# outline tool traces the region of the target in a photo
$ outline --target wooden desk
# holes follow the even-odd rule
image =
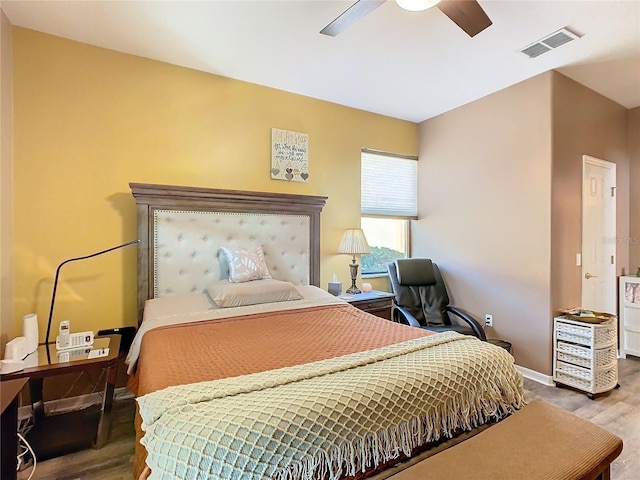
[[[27,379],[14,379],[16,380],[3,381],[0,386],[1,410],[1,427],[0,450],[1,467],[0,472],[0,479],[15,480],[17,476],[17,465],[18,443],[17,430],[18,408],[18,395],[28,381]]]
[[[25,358],[26,367],[20,371],[9,374],[1,375],[2,387],[9,380],[28,378],[35,426],[29,431],[27,438],[39,460],[50,458],[92,445],[96,448],[101,448],[107,442],[110,429],[110,416],[115,386],[121,335],[110,335],[102,337],[96,337],[93,346],[86,349],[68,350],[70,359],[61,356],[61,351],[57,351],[54,344],[40,345],[36,351]],[[43,378],[64,374],[95,369],[106,369],[105,389],[101,405],[65,413],[47,416],[44,411],[43,388]],[[92,358],[88,358],[90,352],[108,348],[108,355]]]

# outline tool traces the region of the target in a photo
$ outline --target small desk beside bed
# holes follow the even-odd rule
[[[522,379],[506,350],[453,332],[438,334],[390,322],[356,308],[320,289],[320,214],[326,197],[233,191],[188,187],[130,184],[138,207],[138,234],[141,241],[138,262],[138,301],[140,326],[127,358],[131,387],[138,394],[137,435],[134,476],[153,479],[199,478],[240,479],[318,479],[385,478],[388,467],[408,458],[424,456],[435,445],[467,431],[471,433],[523,407]]]

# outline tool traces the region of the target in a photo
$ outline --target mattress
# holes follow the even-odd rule
[[[149,301],[145,313],[145,318],[128,358],[132,374],[130,386],[141,397],[183,385],[197,385],[202,382],[239,378],[242,384],[243,376],[252,375],[349,356],[358,352],[374,352],[378,349],[437,334],[424,330],[393,323],[362,311],[314,287],[302,287],[305,300],[217,310],[206,296],[200,295],[160,298]],[[138,475],[145,466],[146,451],[140,441],[144,434],[141,428],[141,419],[137,415],[136,422],[137,441],[134,474]],[[511,408],[518,408],[523,402],[522,398],[509,398]],[[451,425],[452,434],[458,426]]]
[[[347,305],[345,301],[331,295],[315,286],[305,285],[299,285],[295,287],[299,292],[302,298],[295,301],[264,303],[231,308],[219,308],[207,293],[200,293],[184,294],[153,298],[145,303],[143,321],[139,328],[133,341],[127,356],[128,373],[131,374],[135,372],[143,338],[148,331],[165,326],[173,326],[209,320],[225,319],[261,313],[298,310],[303,308],[330,305]]]

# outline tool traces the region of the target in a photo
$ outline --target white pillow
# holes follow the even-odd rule
[[[265,263],[262,245],[258,245],[252,248],[241,248],[233,250],[225,247],[220,248],[227,260],[229,269],[229,281],[235,283],[240,283],[263,279],[270,279],[272,278]]]
[[[293,284],[277,280],[269,279],[256,280],[256,281],[240,283],[231,283],[227,280],[221,280],[216,282],[208,289],[208,293],[219,308],[235,307],[265,303],[279,302],[297,300],[303,298]]]

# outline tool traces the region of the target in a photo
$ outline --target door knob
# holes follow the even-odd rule
[[[593,275],[587,272],[585,275],[585,278],[588,279],[593,278],[597,278],[597,276],[595,275]]]

